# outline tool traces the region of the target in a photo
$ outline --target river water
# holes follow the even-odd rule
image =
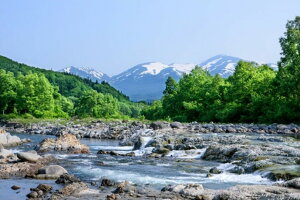
[[[145,137],[143,146],[138,150],[134,151],[136,156],[132,157],[126,156],[114,156],[103,154],[97,154],[98,150],[113,151],[121,154],[132,152],[133,146],[120,146],[119,141],[113,140],[85,139],[81,139],[81,142],[89,146],[90,150],[90,154],[67,154],[59,152],[50,153],[59,159],[59,164],[68,170],[72,174],[76,175],[85,181],[98,181],[104,177],[117,181],[122,181],[126,180],[134,184],[142,185],[146,185],[160,190],[163,187],[169,184],[192,183],[197,183],[202,184],[205,188],[214,189],[224,189],[239,184],[274,184],[268,179],[263,177],[262,173],[242,174],[240,175],[227,172],[233,165],[229,163],[222,163],[207,161],[200,159],[206,148],[186,151],[182,150],[172,151],[163,158],[149,158],[144,155],[152,151],[152,147],[145,148],[145,144],[152,138]],[[35,187],[41,182],[47,182],[54,185],[54,181],[41,181],[25,179],[0,180],[0,191],[9,188],[13,183],[23,186],[23,189],[17,193],[12,191],[8,193],[0,193],[0,199],[4,199],[9,195],[11,199],[21,199],[28,193],[30,187]],[[10,149],[15,152],[32,150],[41,140],[54,136],[21,134],[13,133],[21,138],[30,138],[32,142]],[[212,167],[216,167],[226,172],[219,174],[215,174],[211,177],[206,177],[209,171]],[[299,145],[299,142],[288,145]],[[253,140],[253,142],[259,143],[259,141]],[[12,192],[15,196],[11,195]]]

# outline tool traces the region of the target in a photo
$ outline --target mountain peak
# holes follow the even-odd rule
[[[81,77],[89,79],[93,81],[97,81],[100,82],[104,81],[108,81],[110,78],[109,76],[101,72],[97,71],[92,68],[86,67],[79,67],[69,66],[71,67],[67,67],[61,70],[58,71],[63,72],[76,75]]]
[[[211,75],[219,74],[223,77],[227,77],[233,74],[235,70],[235,67],[237,64],[241,59],[237,57],[228,56],[223,54],[219,54],[201,63],[200,66],[204,69],[210,72]]]

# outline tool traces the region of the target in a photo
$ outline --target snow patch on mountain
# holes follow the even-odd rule
[[[176,73],[177,71],[178,75],[182,75],[184,73],[190,73],[191,71],[191,70],[195,68],[196,64],[171,64],[169,65]]]
[[[214,75],[218,74],[226,78],[234,73],[237,63],[241,60],[240,58],[224,55],[217,55],[199,64],[203,69],[207,70],[210,74]]]
[[[107,81],[111,78],[110,77],[103,73],[95,70],[93,68],[83,67],[79,67],[79,68],[71,66],[72,67],[67,67],[59,71],[62,72],[63,72],[79,76],[83,78],[91,79],[92,81],[96,81],[100,82],[103,81]]]
[[[153,62],[155,63],[150,63],[142,65],[142,67],[146,69],[146,70],[141,73],[142,74],[148,74],[155,75],[159,74],[162,70],[169,67],[168,65],[163,64],[159,62]]]

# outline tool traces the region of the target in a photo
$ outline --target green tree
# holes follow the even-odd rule
[[[166,87],[164,91],[163,92],[164,95],[171,95],[175,94],[178,87],[178,85],[176,81],[171,77],[168,77],[166,81]]]
[[[227,103],[224,108],[219,114],[220,118],[224,121],[231,122],[257,122],[263,120],[266,113],[270,107],[269,104],[270,96],[272,92],[272,84],[276,74],[271,68],[266,65],[259,66],[255,63],[240,61],[237,65],[234,74],[228,78],[229,85],[228,90],[225,97]]]
[[[145,119],[153,120],[162,119],[166,116],[164,116],[162,102],[159,100],[153,102],[152,103],[150,106],[144,107],[144,109],[142,111],[142,115],[143,115],[147,118]]]
[[[15,104],[17,95],[16,92],[17,82],[14,77],[13,73],[7,72],[3,70],[0,70],[0,109],[2,112],[2,114],[9,113],[11,113],[15,111]]]
[[[89,90],[88,92],[87,90],[79,100],[78,106],[77,109],[77,114],[82,117],[95,117],[99,118],[104,117],[102,118],[114,117],[120,114],[119,111],[119,106],[117,100],[110,95],[98,93],[97,92],[93,90]]]
[[[28,113],[33,115],[36,117],[67,117],[66,113],[63,112],[59,103],[61,96],[50,83],[44,75],[35,73],[33,74],[29,74],[25,76],[23,75],[19,76],[18,79],[21,84],[17,86],[17,104],[16,106],[19,113],[22,114]]]
[[[284,33],[284,37],[280,38],[280,42],[282,50],[281,56],[282,55],[281,59],[279,63],[279,71],[277,75],[275,85],[277,94],[275,99],[276,103],[276,112],[274,113],[276,121],[287,122],[300,122],[300,18],[298,15],[294,20],[288,21],[286,27],[287,31]]]
[[[178,103],[176,99],[178,90],[178,84],[172,77],[168,77],[168,78],[166,81],[166,87],[164,91],[163,92],[164,96],[162,99],[162,103],[163,109],[160,114],[161,115],[160,117],[164,116],[168,117],[175,116],[178,112]]]

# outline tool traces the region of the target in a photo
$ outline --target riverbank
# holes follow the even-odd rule
[[[299,137],[300,133],[300,125],[294,124],[272,124],[268,125],[262,124],[226,124],[204,123],[191,122],[193,123],[167,122],[162,121],[150,122],[133,121],[123,120],[124,121],[117,120],[113,121],[91,120],[77,120],[71,121],[67,120],[47,121],[5,121],[0,122],[0,126],[4,127],[6,130],[32,134],[42,134],[59,136],[65,133],[69,133],[74,135],[78,138],[87,138],[110,139],[123,139],[131,136],[139,130],[153,130],[159,134],[178,133],[246,133],[269,134],[281,134],[295,137]]]

